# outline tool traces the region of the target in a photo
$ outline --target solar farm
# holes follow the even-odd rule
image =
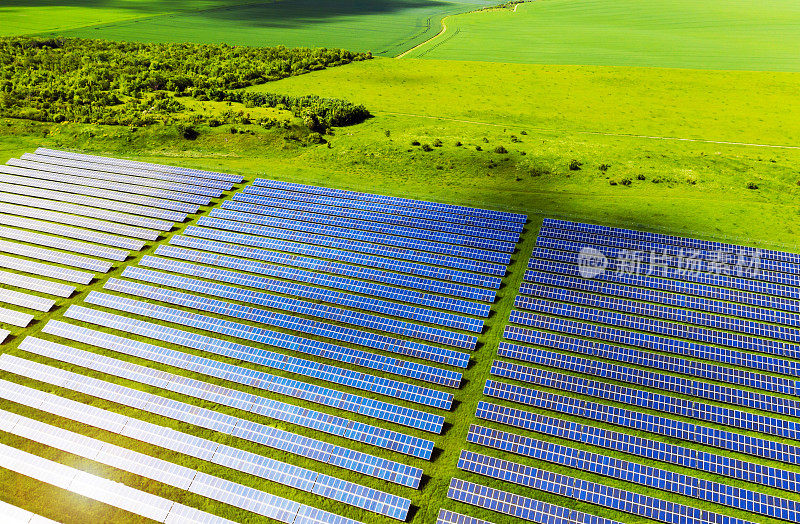
[[[15,522],[282,522],[290,524],[423,523],[452,524],[661,522],[671,524],[727,524],[800,522],[797,376],[800,372],[800,255],[656,233],[358,192],[41,148],[0,166],[0,339],[0,465],[5,498],[0,513]],[[33,497],[53,497],[48,516],[31,512]]]

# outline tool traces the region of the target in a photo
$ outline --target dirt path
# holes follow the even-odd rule
[[[405,56],[409,53],[421,47],[426,45],[446,32],[447,28],[445,21],[449,16],[442,18],[441,23],[442,27],[441,31],[432,37],[421,43],[411,48],[406,51],[395,57],[397,59],[403,58]]]
[[[567,133],[607,136],[657,140],[695,142],[713,144],[743,146],[783,149],[800,149],[800,146],[782,145],[728,141],[722,141],[706,139],[660,136],[619,133],[614,133],[591,131],[567,131],[562,129],[546,128],[541,128],[526,126],[527,128],[542,132],[561,133],[569,132]],[[477,121],[447,117],[423,115],[407,113],[383,111],[375,111],[375,113],[447,121],[477,125],[500,127],[506,127],[519,126],[522,124],[516,123],[497,123]]]

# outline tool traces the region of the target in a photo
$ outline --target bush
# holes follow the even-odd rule
[[[607,172],[610,167],[610,165],[604,163],[599,165],[598,168],[601,172]]]
[[[638,175],[637,176],[637,180],[644,181],[646,179],[645,175],[641,174],[640,174]]]
[[[508,153],[508,152],[504,146],[500,145],[494,149],[494,151],[495,153],[500,154],[504,154]]]
[[[625,186],[629,186],[632,184],[632,180],[629,178],[623,178],[620,183],[621,185]]]
[[[316,132],[311,132],[306,138],[306,143],[314,145],[322,144],[326,143],[326,141],[321,134]]]
[[[214,127],[218,127],[222,124],[221,123],[219,120],[215,119],[210,119],[208,122],[209,127],[216,128]]]
[[[456,146],[454,147],[461,147],[463,145],[460,141],[456,141],[454,145]],[[798,185],[800,185],[800,181],[799,180]]]
[[[517,137],[518,136],[513,135],[510,136],[510,141],[513,143],[518,143],[522,141]]]
[[[524,130],[523,130],[519,133],[522,135],[527,135],[527,132]]]
[[[748,189],[755,190],[759,189],[759,186],[754,182],[749,182],[747,186]]]
[[[391,131],[387,129],[384,133],[387,138],[391,136]]]
[[[433,141],[433,146],[436,147],[442,147],[443,145],[442,141],[438,138]]]
[[[414,146],[419,146],[420,144],[421,143],[417,140],[413,140],[412,142],[411,140],[411,145]]]
[[[476,151],[482,151],[482,147],[478,145],[475,146]]]
[[[187,140],[195,140],[199,136],[199,132],[195,128],[190,125],[184,124],[179,124],[178,129],[179,133]]]
[[[569,165],[569,170],[572,171],[576,171],[581,169],[582,163],[576,160],[572,160]]]
[[[613,179],[608,181],[611,186],[616,186],[618,184],[615,179],[614,181]]]
[[[429,144],[425,143],[426,144],[422,144],[421,149],[424,151],[428,152],[433,151],[433,149]]]

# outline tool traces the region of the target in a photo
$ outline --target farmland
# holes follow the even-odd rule
[[[328,45],[387,56],[288,75],[234,92],[286,95],[288,101],[316,95],[362,105],[373,115],[360,123],[321,131],[320,142],[311,142],[302,113],[287,106],[259,107],[218,99],[192,95],[192,89],[170,92],[181,108],[153,118],[116,126],[66,119],[0,118],[0,163],[45,147],[242,175],[243,181],[67,298],[23,328],[13,327],[0,352],[69,370],[421,468],[425,472],[418,490],[183,422],[6,372],[1,378],[410,499],[409,524],[434,524],[440,506],[500,524],[520,523],[521,519],[447,500],[447,485],[454,476],[627,524],[656,522],[606,507],[465,472],[456,466],[462,448],[761,524],[779,524],[780,520],[546,461],[502,452],[465,442],[470,422],[508,431],[503,424],[476,419],[475,412],[500,342],[544,218],[550,217],[800,252],[800,121],[793,4],[772,1],[746,19],[755,2],[732,1],[709,5],[660,0],[656,3],[542,0],[508,9],[459,14],[490,2],[319,2],[285,1],[244,5],[194,2],[179,14],[162,2],[109,2],[88,11],[77,5],[59,7],[63,16],[47,23],[28,21],[53,6],[13,7],[20,32],[155,42],[189,42],[300,46]],[[357,388],[208,352],[66,317],[69,306],[86,306],[114,314],[115,309],[85,303],[89,291],[125,296],[104,286],[191,229],[214,229],[206,221],[257,179],[277,180],[524,214],[529,218],[491,308],[459,389],[438,388],[454,394],[453,410],[428,410],[446,417],[442,435],[243,384],[42,332],[48,320],[57,320],[318,386],[369,396]],[[430,461],[286,422],[34,354],[19,347],[28,335],[149,367],[434,441],[436,448]],[[275,482],[2,399],[0,408],[366,523],[387,524],[397,520]],[[64,522],[143,522],[148,520],[0,468],[0,500]],[[0,442],[238,522],[277,522],[236,507],[0,431]],[[795,501],[798,493],[516,428],[514,433]],[[790,465],[600,421],[526,405],[528,411],[789,470]],[[365,368],[251,341],[251,346],[364,372]],[[205,336],[205,329],[129,313],[131,317]],[[446,15],[447,32],[401,59],[390,58],[435,34]],[[763,390],[706,377],[702,380],[759,394]],[[586,392],[568,393],[552,385],[535,388],[590,401]],[[375,398],[418,409],[415,403],[376,393]],[[68,98],[37,101],[51,113]],[[246,331],[264,326],[258,320],[239,318]],[[194,83],[205,74],[200,67],[186,63]],[[113,92],[128,102],[130,93],[110,81]],[[397,376],[374,367],[367,372],[388,380]],[[769,440],[790,446],[795,439],[770,434]],[[734,429],[735,434],[766,438],[756,430]],[[189,306],[169,303],[181,313],[198,312]],[[688,393],[668,393],[682,400],[698,400]],[[703,424],[724,430],[727,423],[715,420]],[[416,364],[432,364],[416,356],[401,357]],[[588,373],[561,370],[568,376],[585,378]],[[191,122],[196,136],[186,138],[186,122]],[[704,358],[684,355],[686,361],[708,363]],[[668,417],[691,423],[692,417],[675,414]],[[686,379],[683,374],[662,369],[657,372]],[[604,365],[620,360],[594,355]],[[274,327],[278,333],[296,334],[292,328]],[[759,408],[743,407],[742,412],[763,414]],[[645,364],[633,363],[635,371],[651,370]],[[141,302],[162,305],[164,301],[151,297]],[[655,406],[634,408],[655,415]],[[624,380],[600,378],[619,387]],[[69,77],[64,85],[86,85]],[[238,306],[249,301],[225,297]],[[233,335],[211,335],[239,342]],[[775,38],[757,38],[768,30]],[[330,341],[316,333],[311,340]],[[796,423],[795,415],[778,416]],[[738,372],[751,369],[730,364]]]
[[[542,64],[596,65],[727,70],[775,71],[800,71],[800,59],[795,51],[800,44],[800,6],[792,0],[704,2],[685,0],[659,0],[644,2],[633,0],[590,0],[579,2],[568,0],[548,0],[520,4],[516,10],[504,9],[450,16],[447,20],[447,33],[409,53],[408,57]]]

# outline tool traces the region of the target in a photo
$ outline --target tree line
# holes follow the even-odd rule
[[[68,38],[13,37],[0,39],[0,116],[51,122],[67,121],[113,125],[144,125],[173,122],[186,109],[177,97],[188,96],[201,100],[242,102],[250,107],[286,107],[315,130],[361,122],[370,115],[366,108],[344,100],[309,96],[296,97],[266,93],[242,92],[243,88],[327,68],[372,58],[371,53],[355,53],[341,49],[268,47],[260,48],[207,44],[141,43]]]

